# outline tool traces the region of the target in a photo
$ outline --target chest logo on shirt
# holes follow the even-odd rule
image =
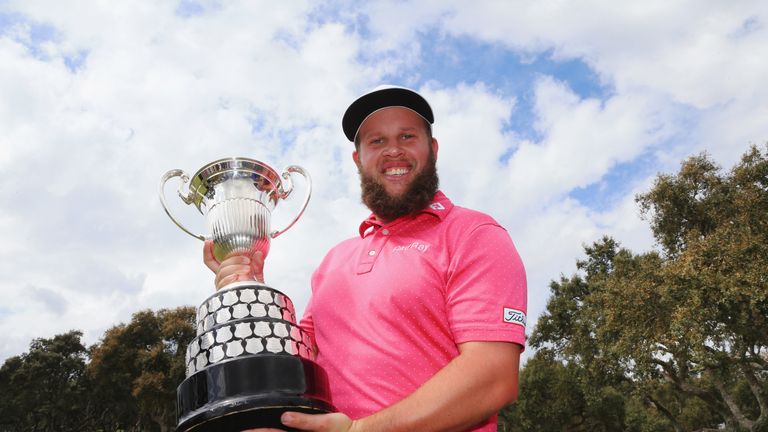
[[[393,252],[401,252],[411,250],[416,250],[420,252],[425,252],[429,249],[430,245],[416,241],[410,243],[412,244],[401,246],[397,246],[393,248]]]
[[[520,325],[525,328],[526,326],[526,316],[525,312],[510,308],[503,308],[503,321],[509,323]]]

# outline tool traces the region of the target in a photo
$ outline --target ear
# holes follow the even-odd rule
[[[359,151],[355,150],[352,153],[352,158],[355,163],[359,168],[360,166],[360,164],[358,152]]]
[[[439,147],[437,139],[433,138],[431,144],[435,160],[437,160],[438,154],[438,149]]]

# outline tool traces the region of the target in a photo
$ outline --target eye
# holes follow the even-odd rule
[[[405,133],[401,135],[401,139],[406,140],[412,139],[416,136],[413,134],[409,133]]]
[[[379,137],[376,137],[369,140],[369,144],[374,145],[380,144],[384,142],[383,138]]]

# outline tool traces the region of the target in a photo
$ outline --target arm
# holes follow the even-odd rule
[[[517,399],[520,345],[504,342],[467,342],[459,345],[460,354],[411,395],[391,406],[370,416],[353,421],[339,413],[316,416],[294,413],[283,417],[283,422],[288,426],[310,431],[368,432],[425,431],[461,431],[481,422],[494,414],[505,405]]]

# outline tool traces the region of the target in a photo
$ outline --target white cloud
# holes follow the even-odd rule
[[[439,143],[438,156],[438,164],[442,188],[452,197],[462,197],[462,205],[477,208],[489,209],[502,193],[498,184],[503,177],[503,167],[498,158],[510,149],[510,140],[501,132],[507,123],[515,103],[514,99],[495,94],[481,84],[471,85],[460,85],[455,88],[440,88],[434,84],[422,90],[440,117],[433,132]]]
[[[574,188],[587,186],[597,181],[617,164],[634,159],[650,147],[667,138],[669,125],[665,125],[654,110],[662,109],[652,100],[636,96],[616,95],[603,102],[595,99],[580,99],[565,84],[544,77],[538,83],[535,90],[537,120],[536,127],[542,135],[541,142],[521,141],[516,151],[509,161],[506,172],[508,188],[512,207],[520,209],[543,204],[559,199]]]
[[[657,99],[657,106],[683,105],[699,110],[715,110],[715,119],[729,122],[716,126],[719,131],[732,131],[739,136],[695,134],[696,144],[692,136],[687,145],[710,149],[715,153],[745,149],[749,142],[763,142],[766,135],[765,123],[755,124],[751,121],[756,115],[738,116],[749,111],[764,113],[768,88],[760,85],[761,77],[768,75],[768,59],[758,54],[768,42],[768,4],[759,0],[727,4],[715,1],[691,1],[611,2],[595,0],[588,2],[567,3],[543,2],[514,3],[490,1],[467,3],[453,2],[454,12],[444,24],[448,32],[476,37],[533,53],[551,49],[555,58],[575,58],[586,62],[597,72],[603,82],[612,85],[618,97],[652,96]],[[724,118],[718,115],[723,110],[734,113]]]

